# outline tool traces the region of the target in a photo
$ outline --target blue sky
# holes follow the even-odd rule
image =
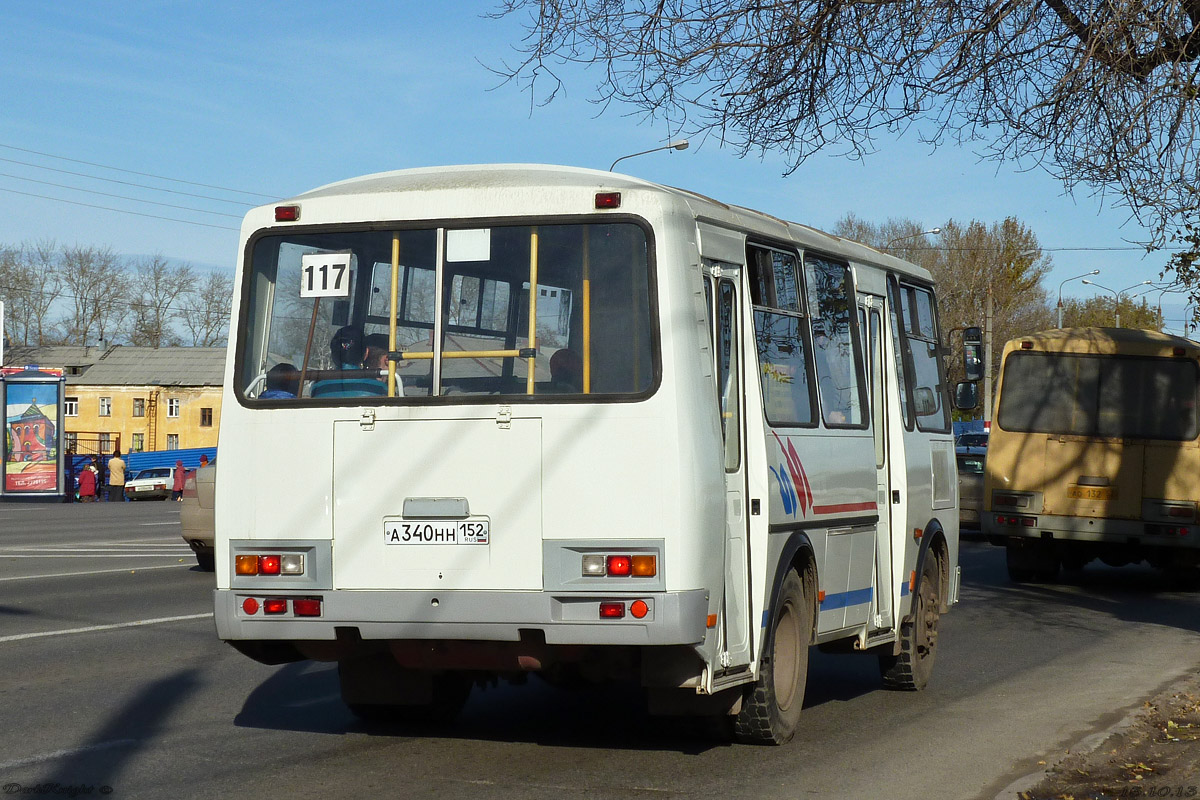
[[[114,5],[7,0],[0,8],[6,44],[0,55],[0,243],[52,238],[63,244],[108,245],[129,256],[155,253],[205,266],[233,268],[240,215],[247,206],[359,174],[434,164],[501,162],[557,163],[606,169],[618,156],[662,145],[674,133],[613,106],[603,112],[589,101],[594,81],[586,73],[572,72],[561,97],[539,108],[514,85],[504,85],[484,67],[511,57],[521,32],[514,20],[490,21],[491,0],[328,3],[126,2]],[[948,147],[932,152],[913,138],[878,141],[879,152],[862,163],[817,155],[786,179],[781,158],[740,158],[713,140],[625,161],[620,170],[828,230],[849,211],[870,222],[909,217],[931,228],[949,219],[993,223],[1014,215],[1034,230],[1055,264],[1046,287],[1056,297],[1060,281],[1096,268],[1099,282],[1118,290],[1146,279],[1157,280],[1167,256],[1147,255],[1133,243],[1145,236],[1123,209],[1088,195],[1065,196],[1061,185],[1036,169],[979,162],[970,152]],[[262,194],[257,197],[141,177],[34,154],[27,150],[166,177]],[[39,195],[217,226],[205,227],[31,197]],[[170,194],[51,171],[47,167],[204,196]],[[1182,295],[1163,296],[1168,328],[1181,329]],[[83,192],[81,188],[187,207],[173,209]],[[1090,288],[1075,280],[1062,288],[1064,296],[1090,297]]]

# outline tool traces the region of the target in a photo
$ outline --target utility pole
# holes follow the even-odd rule
[[[992,360],[993,312],[993,296],[990,280],[987,287],[984,335],[984,396],[983,421],[990,427],[992,411],[992,379],[993,375]]]

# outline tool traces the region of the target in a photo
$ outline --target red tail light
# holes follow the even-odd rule
[[[619,619],[625,617],[625,606],[623,602],[601,602],[599,608],[599,616],[603,619]]]
[[[321,615],[321,600],[318,598],[298,598],[293,600],[293,610],[297,616],[318,617]]]
[[[613,555],[607,557],[607,574],[610,576],[630,576],[632,572],[632,557],[623,555]]]
[[[259,573],[265,575],[280,575],[281,563],[280,555],[264,555],[259,557],[258,561]]]
[[[263,601],[263,610],[265,614],[281,614],[286,613],[288,601],[282,598],[268,598]]]

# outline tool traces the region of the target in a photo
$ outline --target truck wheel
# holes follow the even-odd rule
[[[197,563],[201,570],[210,572],[215,571],[215,553],[210,552],[208,553],[196,553],[196,557]]]
[[[912,691],[924,689],[931,677],[936,657],[940,614],[940,588],[941,572],[938,559],[929,551],[923,565],[919,590],[913,599],[913,606],[910,616],[901,624],[900,635],[901,652],[897,655],[880,656],[879,665],[885,688]]]
[[[734,721],[733,730],[736,738],[745,743],[778,745],[788,742],[793,736],[798,725],[804,697],[812,632],[812,605],[800,577],[794,570],[790,570],[784,580],[772,614],[772,624],[765,652],[770,654],[760,662],[758,679],[744,698],[741,710]]]

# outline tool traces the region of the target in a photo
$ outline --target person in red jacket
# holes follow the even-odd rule
[[[98,473],[93,463],[89,463],[79,474],[79,494],[80,502],[94,502],[96,499],[97,477]]]
[[[183,467],[182,461],[177,461],[175,465],[173,487],[173,499],[182,503],[182,495],[184,487],[186,473]]]

